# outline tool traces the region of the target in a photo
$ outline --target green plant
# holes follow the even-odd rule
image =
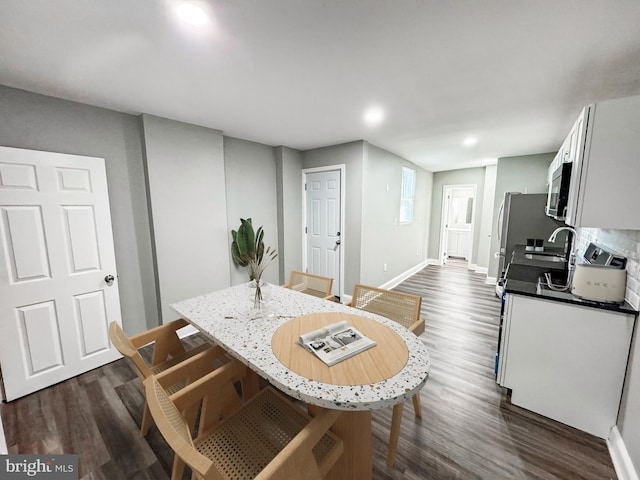
[[[265,247],[263,240],[264,236],[264,231],[261,225],[255,233],[254,231],[251,218],[245,219],[240,218],[241,224],[237,231],[232,229],[232,234],[233,240],[231,246],[232,257],[235,263],[243,267],[246,267],[249,273],[250,280],[255,280],[259,282],[263,272],[270,262],[274,260],[277,256],[277,252],[270,247]]]

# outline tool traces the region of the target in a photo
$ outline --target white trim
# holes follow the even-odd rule
[[[3,428],[1,414],[0,416],[0,455],[8,454],[8,448],[6,442],[6,440]]]
[[[301,187],[302,197],[302,268],[304,271],[307,267],[307,236],[305,232],[305,228],[307,216],[306,207],[306,192],[305,190],[306,174],[313,173],[340,170],[340,194],[341,214],[340,229],[341,235],[340,242],[339,281],[340,285],[338,295],[341,299],[344,295],[344,271],[346,244],[348,240],[345,235],[346,199],[346,164],[337,164],[328,166],[305,168],[302,171],[302,183]]]
[[[480,267],[476,265],[473,265],[473,270],[477,273],[486,275],[488,272],[488,268],[486,267]]]
[[[611,429],[609,439],[607,439],[607,444],[609,451],[617,476],[619,480],[639,480],[638,476],[618,428],[614,425]]]
[[[379,288],[387,289],[391,289],[398,285],[405,280],[416,273],[424,268],[429,264],[428,260],[422,262],[389,281],[384,284],[379,286]]]
[[[427,259],[426,261],[427,265],[435,265],[442,266],[442,261],[438,259]]]
[[[488,275],[485,281],[485,284],[491,285],[495,285],[497,281],[497,278],[495,277],[490,277]]]

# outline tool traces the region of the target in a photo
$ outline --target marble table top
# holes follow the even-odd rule
[[[430,365],[428,350],[421,340],[401,325],[384,317],[338,303],[320,299],[278,286],[269,284],[262,287],[265,301],[261,312],[253,308],[255,288],[246,283],[172,304],[172,308],[212,341],[222,347],[284,393],[308,403],[327,408],[346,410],[371,410],[388,407],[410,398],[422,388],[427,381]],[[329,384],[311,380],[289,370],[276,358],[271,347],[271,338],[278,327],[288,320],[302,315],[318,312],[342,312],[361,315],[383,323],[403,338],[409,351],[408,361],[403,369],[394,376],[375,384],[354,386]]]

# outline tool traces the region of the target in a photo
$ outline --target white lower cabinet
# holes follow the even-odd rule
[[[608,438],[611,427],[616,424],[635,317],[633,315],[513,294],[507,294],[505,310],[503,343],[501,349],[502,357],[499,374],[500,384],[512,389],[512,403],[602,438]]]

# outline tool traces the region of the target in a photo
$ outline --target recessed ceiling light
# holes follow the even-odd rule
[[[463,141],[463,145],[467,147],[470,147],[474,145],[478,142],[478,139],[475,137],[468,137]]]
[[[365,111],[363,118],[365,123],[370,126],[375,126],[380,124],[384,119],[384,111],[379,107],[372,107]]]
[[[202,8],[197,5],[193,3],[181,3],[176,9],[176,13],[181,20],[191,25],[204,25],[208,20],[208,15]]]

